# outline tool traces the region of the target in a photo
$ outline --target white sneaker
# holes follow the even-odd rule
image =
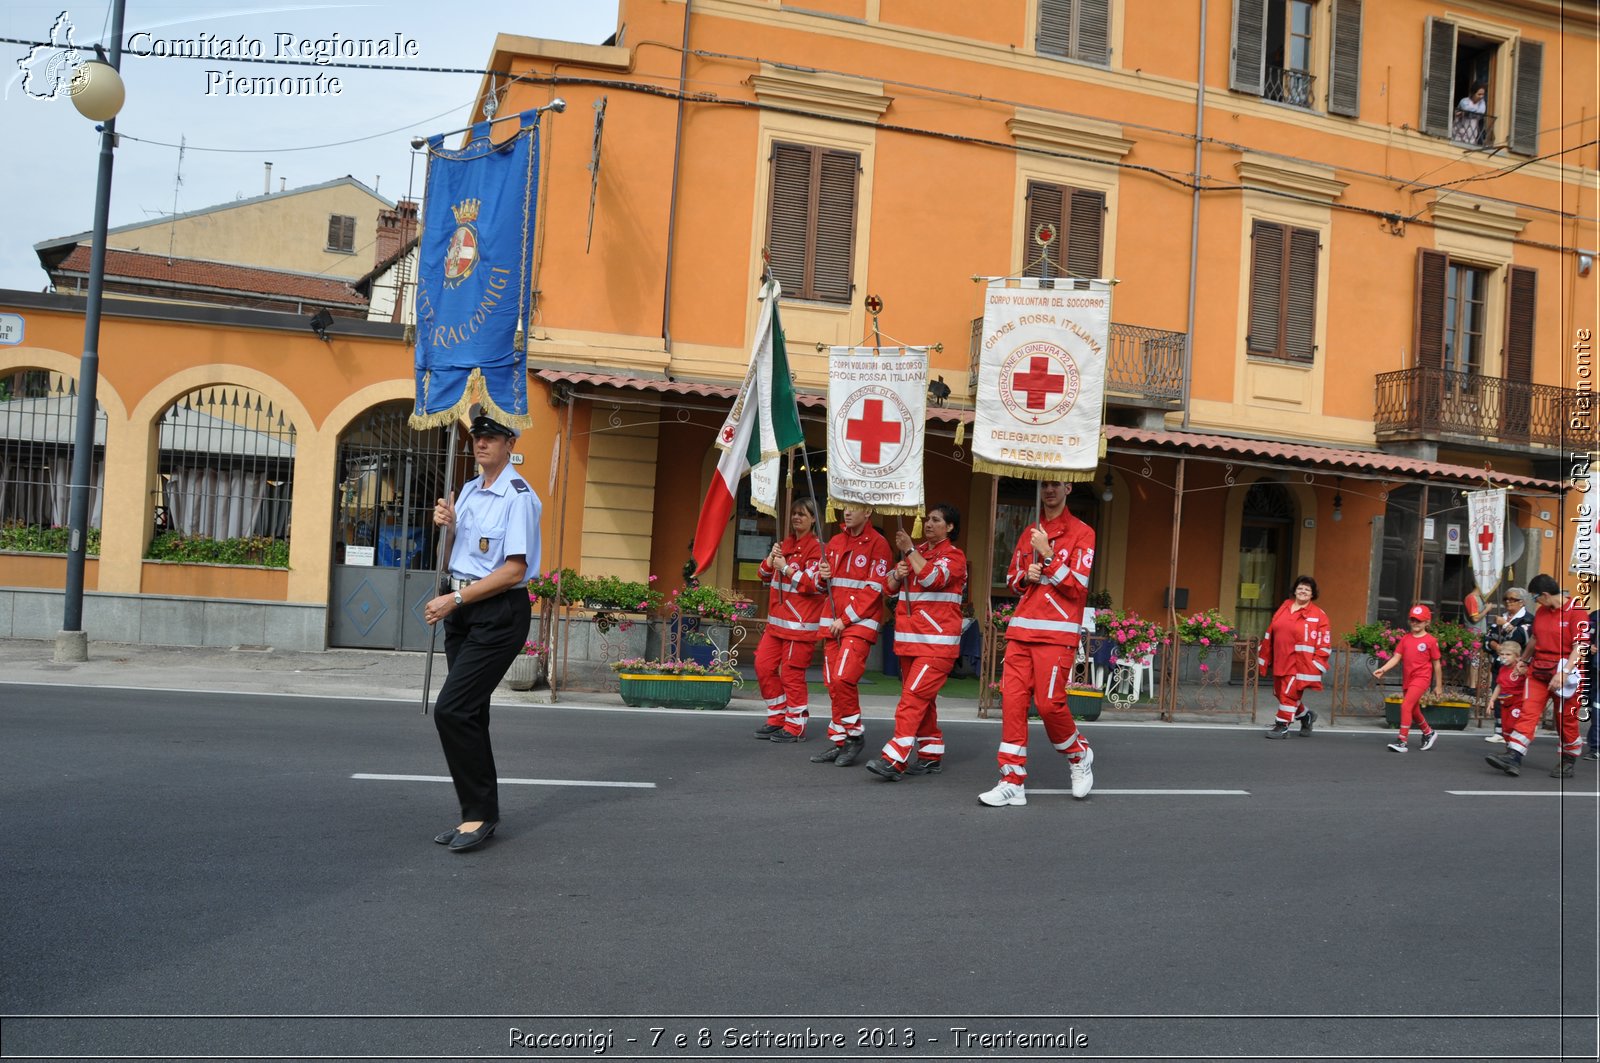
[[[980,803],[992,807],[1001,807],[1009,805],[1021,806],[1026,804],[1025,787],[1001,780],[993,789],[979,795]]]
[[[1497,732],[1486,737],[1485,741],[1489,743],[1495,743],[1504,744],[1505,740],[1503,736]]]
[[[1387,748],[1391,751],[1399,753],[1405,753],[1409,751],[1405,741],[1400,740],[1388,744]]]
[[[1421,746],[1421,751],[1426,751],[1432,748],[1436,741],[1438,736],[1438,732],[1436,728],[1424,736]]]
[[[1094,780],[1091,766],[1094,756],[1092,749],[1087,749],[1080,758],[1075,760],[1069,759],[1069,767],[1071,775],[1071,788],[1072,796],[1077,799],[1086,798],[1091,792]]]

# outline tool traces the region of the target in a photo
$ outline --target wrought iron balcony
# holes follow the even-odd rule
[[[1377,375],[1374,426],[1380,441],[1435,440],[1553,450],[1570,449],[1578,439],[1592,439],[1589,393],[1477,374],[1419,367]]]
[[[1314,81],[1313,77],[1305,72],[1268,65],[1265,69],[1264,97],[1270,100],[1305,108],[1311,107]]]
[[[1106,393],[1111,404],[1158,409],[1178,409],[1182,403],[1184,333],[1112,322],[1110,326],[1106,373]],[[970,345],[969,394],[976,394],[983,318],[972,320]]]
[[[1496,116],[1488,113],[1481,114],[1457,109],[1453,113],[1451,128],[1451,140],[1456,143],[1471,147],[1495,147],[1495,132]]]

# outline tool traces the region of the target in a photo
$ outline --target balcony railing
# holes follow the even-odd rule
[[[1109,331],[1105,387],[1110,401],[1124,405],[1176,409],[1181,405],[1183,389],[1183,358],[1185,333],[1111,322]],[[972,320],[970,345],[969,393],[976,394],[983,318]]]
[[[1556,450],[1571,444],[1577,434],[1572,424],[1575,413],[1588,408],[1579,404],[1582,392],[1483,375],[1420,367],[1377,375],[1374,427],[1380,440],[1455,438],[1464,441]],[[1585,413],[1582,423],[1591,423]]]
[[[1456,109],[1453,113],[1451,128],[1451,140],[1456,143],[1471,147],[1494,147],[1494,137],[1496,116],[1487,113],[1482,114]]]
[[[1287,69],[1269,65],[1265,68],[1264,97],[1270,100],[1305,108],[1311,108],[1314,78],[1303,71]]]

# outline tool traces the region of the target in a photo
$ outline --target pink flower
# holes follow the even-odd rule
[[[1204,663],[1199,663],[1199,671],[1204,672],[1208,672],[1208,665]]]
[[[1210,638],[1203,636],[1199,640],[1200,644],[1204,646],[1210,646]]]
[[[1126,643],[1128,637],[1126,633],[1119,630],[1116,634],[1116,638],[1119,643]]]

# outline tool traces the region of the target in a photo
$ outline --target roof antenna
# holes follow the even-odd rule
[[[181,169],[186,149],[186,135],[181,135],[177,166],[175,174],[174,193],[172,216],[169,227],[169,242],[168,265],[172,264],[175,252],[175,240],[176,218],[178,211],[179,190],[182,184]]]

